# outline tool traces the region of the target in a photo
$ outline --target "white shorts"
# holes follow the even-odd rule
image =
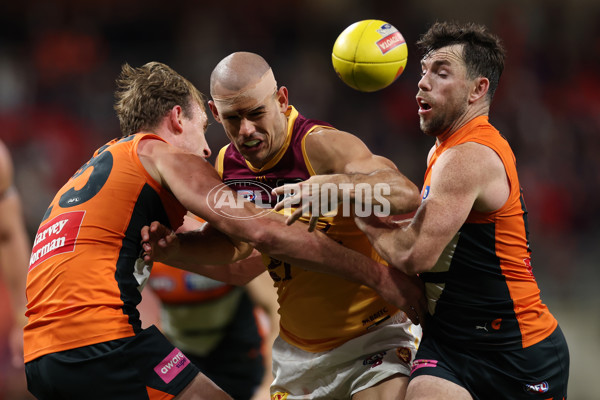
[[[282,400],[311,399],[349,399],[353,394],[373,386],[392,375],[401,374],[409,376],[412,362],[421,338],[421,327],[412,325],[403,312],[398,312],[382,325],[371,331],[349,341],[338,347],[326,352],[314,353],[308,352],[289,344],[279,337],[275,340],[272,351],[274,381],[271,386],[272,399]]]

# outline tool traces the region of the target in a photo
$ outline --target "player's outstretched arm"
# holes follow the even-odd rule
[[[366,285],[379,292],[384,299],[402,309],[414,323],[419,323],[419,314],[423,315],[425,307],[422,290],[420,283],[398,270],[383,265],[353,250],[343,247],[320,232],[311,233],[297,224],[286,228],[282,219],[277,217],[270,239],[265,239],[265,244],[259,244],[256,249],[268,254],[267,249],[272,250],[276,258],[312,270],[341,276],[348,280]],[[176,234],[156,221],[142,229],[142,239],[146,262],[159,261],[175,266],[181,266],[196,273],[201,267],[203,250],[207,245],[206,236],[200,235],[195,231]],[[283,235],[278,234],[278,232],[290,233],[295,240],[300,240],[304,237],[307,241],[298,243],[299,251],[283,253],[292,240]]]
[[[184,152],[158,140],[143,140],[138,148],[138,153],[146,170],[164,187],[168,189],[188,210],[231,238],[233,243],[246,242],[254,248],[279,260],[312,270],[341,276],[348,280],[366,285],[380,292],[391,303],[406,311],[410,318],[417,317],[408,309],[408,303],[413,300],[406,297],[393,282],[389,268],[353,250],[344,247],[320,232],[310,233],[304,227],[297,224],[287,227],[283,216],[273,212],[265,214],[264,209],[257,207],[251,202],[227,206],[219,203],[209,195],[212,189],[219,186],[224,191],[231,190],[223,185],[215,169],[203,159],[193,154]],[[195,238],[186,237],[180,249],[203,245],[207,239],[203,234],[191,233]],[[214,211],[220,206],[227,207],[227,217]],[[173,239],[171,235],[164,238],[166,242]],[[231,250],[230,256],[235,256],[235,250]],[[235,199],[235,193],[231,191],[231,197]]]
[[[410,275],[428,271],[434,266],[445,248],[463,225],[471,211],[490,212],[499,209],[507,201],[509,190],[505,171],[501,161],[494,151],[487,147],[476,143],[465,143],[444,152],[438,159],[432,173],[428,197],[422,202],[410,223],[403,222],[384,222],[376,218],[355,218],[358,227],[366,233],[373,246],[386,261]]]
[[[299,205],[286,222],[290,225],[302,216],[311,216],[309,230],[314,230],[317,217],[323,214],[325,210],[337,209],[338,213],[354,213],[355,209],[365,210],[382,215],[406,214],[415,210],[420,202],[419,192],[415,184],[400,172],[393,162],[386,158],[374,155],[360,139],[350,133],[329,129],[323,129],[310,133],[305,140],[305,149],[311,166],[316,174],[302,183],[285,185],[274,189],[273,193],[279,195],[290,195],[275,206],[275,211]]]
[[[144,261],[149,262],[156,261],[214,278],[210,271],[215,268],[209,264],[229,264],[245,258],[252,252],[252,248],[246,242],[234,242],[230,238],[206,223],[196,230],[186,231],[177,234],[172,230],[156,221],[148,226],[144,226],[141,231],[142,241],[144,252]]]

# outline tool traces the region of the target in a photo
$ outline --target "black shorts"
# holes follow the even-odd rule
[[[173,398],[193,380],[199,371],[187,358],[164,337],[156,327],[152,326],[135,336],[45,355],[25,364],[28,390],[39,399],[94,399],[103,400],[112,399],[133,400],[164,399]]]
[[[469,391],[474,400],[536,400],[548,399],[561,400],[567,398],[567,388],[569,372],[569,353],[566,341],[559,326],[547,339],[527,348],[511,351],[499,350],[474,350],[446,344],[424,335],[414,361],[411,379],[423,375],[435,376],[455,383]]]

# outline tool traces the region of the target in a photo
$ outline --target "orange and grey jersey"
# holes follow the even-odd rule
[[[439,340],[459,342],[469,347],[482,349],[509,350],[528,347],[550,336],[558,324],[541,300],[538,286],[532,272],[527,225],[527,214],[517,173],[515,157],[508,143],[488,121],[487,116],[480,116],[471,121],[437,147],[433,153],[426,171],[422,195],[423,199],[432,194],[430,186],[431,172],[439,156],[449,148],[468,142],[478,143],[493,149],[503,162],[510,189],[509,197],[504,205],[496,211],[485,213],[472,211],[458,232],[446,247],[436,264],[431,270],[420,275],[425,284],[431,318],[429,331],[439,334]]]
[[[289,343],[310,352],[320,352],[334,348],[355,337],[360,336],[398,311],[395,307],[387,303],[372,289],[348,281],[337,276],[309,271],[263,255],[264,260],[277,288],[280,308],[280,336]],[[220,151],[217,161],[217,168],[224,182],[243,196],[267,207],[274,205],[278,199],[271,195],[271,189],[284,184],[303,181],[315,174],[305,150],[305,139],[310,132],[317,128],[332,128],[329,124],[319,121],[306,119],[291,106],[288,110],[288,128],[286,142],[280,151],[262,168],[256,168],[244,159],[233,145],[228,145]],[[375,259],[382,261],[366,237],[354,224],[353,218],[344,217],[340,214],[319,219],[318,228],[343,245]],[[304,245],[299,241],[298,246]]]
[[[140,139],[164,140],[157,136],[148,134],[137,134],[120,139],[116,139],[99,148],[88,162],[82,166],[58,192],[45,214],[36,235],[30,260],[26,291],[28,302],[26,315],[30,319],[24,330],[24,350],[26,362],[47,354],[135,335],[142,329],[136,305],[141,301],[140,290],[149,272],[139,257],[141,250],[141,228],[155,220],[174,228],[182,224],[186,210],[173,196],[147,173],[136,152]]]
[[[161,330],[173,344],[183,351],[198,355],[205,355],[217,347],[227,332],[240,306],[240,302],[245,300],[243,288],[214,280],[198,274],[172,267],[159,263],[154,263],[148,284],[161,300],[160,317]]]

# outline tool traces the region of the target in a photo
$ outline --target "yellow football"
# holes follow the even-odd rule
[[[407,62],[408,49],[403,36],[392,24],[379,20],[369,19],[354,23],[346,28],[339,36],[334,44],[332,54],[332,64],[337,74],[344,83],[357,90],[365,92],[373,92],[385,88],[394,82],[403,72]]]

